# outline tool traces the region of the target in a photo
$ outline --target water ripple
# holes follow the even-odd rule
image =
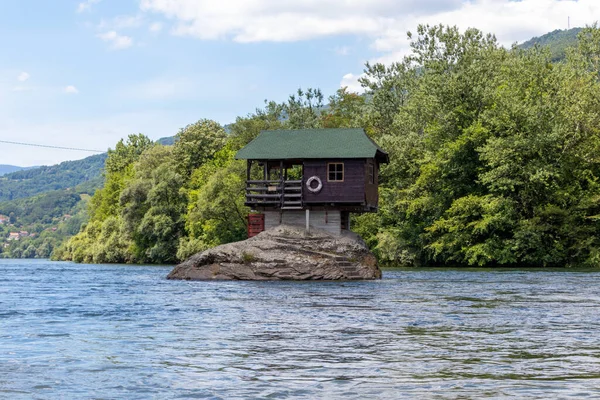
[[[454,270],[404,270],[384,272],[384,279],[376,282],[181,282],[164,280],[170,267],[103,265],[81,265],[43,261],[0,260],[0,398],[14,399],[45,398],[201,398],[220,399],[265,398],[450,398],[514,397],[539,398],[600,398],[600,287],[593,284],[600,276],[600,272],[564,271]]]

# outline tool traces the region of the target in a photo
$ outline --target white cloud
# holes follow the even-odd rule
[[[347,87],[349,92],[355,92],[360,93],[364,92],[364,90],[358,80],[361,76],[362,75],[356,75],[351,73],[347,73],[349,74],[344,75],[340,83],[340,87]]]
[[[149,30],[152,32],[157,33],[161,31],[163,27],[163,24],[159,22],[155,22],[150,25]]]
[[[91,11],[92,6],[95,4],[99,3],[101,0],[87,0],[78,4],[77,11],[78,13],[82,13],[87,11]]]
[[[128,48],[133,45],[133,40],[130,36],[119,35],[115,30],[96,35],[98,38],[102,39],[102,40],[111,44],[111,49],[116,50],[120,50]]]
[[[64,88],[64,92],[68,94],[78,94],[79,92],[79,90],[74,86],[70,85]]]
[[[134,16],[126,15],[121,15],[108,20],[103,20],[99,23],[97,28],[101,30],[117,30],[138,28],[143,25],[144,20],[143,16],[140,14]]]
[[[376,55],[369,61],[387,63],[400,60],[410,52],[410,41],[407,37],[408,30],[414,32],[419,24],[434,24],[456,25],[462,30],[473,27],[495,35],[501,44],[507,46],[554,30],[567,28],[567,18],[570,17],[571,26],[585,26],[600,18],[600,1],[596,0],[374,0],[367,1],[349,0],[240,0],[219,1],[208,0],[140,0],[141,11],[159,13],[175,22],[172,34],[195,37],[202,40],[224,39],[242,43],[251,42],[283,42],[307,40],[330,36],[351,35],[367,39]],[[363,90],[356,80],[361,76],[350,72],[342,78],[340,85],[355,91]],[[350,50],[344,47],[334,48],[335,54],[344,55]]]
[[[418,24],[436,24],[455,25],[463,30],[470,27],[478,28],[486,33],[493,33],[502,45],[508,46],[516,42],[522,42],[534,36],[538,36],[554,30],[567,28],[567,17],[570,16],[572,26],[582,26],[593,23],[600,15],[600,3],[596,0],[528,0],[515,1],[501,0],[475,0],[470,2],[466,2],[460,8],[418,17],[412,21],[403,21],[397,25],[382,32],[373,43],[374,49],[382,53],[382,57],[376,60],[386,63],[398,60],[409,51],[409,41],[406,37],[406,30],[414,31]]]
[[[225,1],[203,0],[141,0],[140,6],[143,11],[162,14],[176,22],[172,34],[191,36],[204,40],[225,39],[241,42],[278,42],[307,40],[320,37],[339,35],[354,35],[368,38],[375,50],[381,53],[382,61],[398,60],[409,48],[406,32],[415,29],[419,23],[456,25],[462,29],[475,27],[487,32],[495,33],[502,44],[508,45],[515,41],[522,41],[555,29],[566,28],[568,15],[573,26],[580,26],[591,23],[600,17],[600,1],[596,0],[374,0],[367,1],[349,0],[290,0],[283,2],[279,0],[233,0]]]
[[[141,0],[141,10],[161,13],[177,21],[174,34],[194,36],[203,39],[230,38],[238,42],[274,41],[279,42],[300,40],[345,33],[350,34],[356,33],[365,34],[376,32],[380,23],[386,23],[387,17],[381,17],[374,12],[382,5],[397,3],[392,0],[373,0],[369,2],[363,2],[343,0],[296,0],[283,2],[272,0],[257,0],[253,1],[237,0],[215,2],[211,0]],[[411,5],[426,4],[434,2],[434,0],[410,0]],[[450,0],[450,3],[460,3],[460,0]]]
[[[30,77],[30,74],[26,72],[22,71],[18,76],[17,79],[19,82],[23,82],[27,81]]]

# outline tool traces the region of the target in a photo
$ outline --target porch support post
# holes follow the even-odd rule
[[[282,159],[280,162],[280,196],[281,194],[280,202],[280,206],[282,209],[285,203],[285,189],[284,185],[285,185],[283,172],[284,162]]]
[[[251,174],[251,170],[252,160],[247,160],[247,181],[251,180],[250,179]]]
[[[306,232],[309,233],[310,231],[310,210],[308,209],[307,208],[305,212],[306,216]]]
[[[284,162],[282,159],[280,162],[280,179],[282,183],[284,180]]]

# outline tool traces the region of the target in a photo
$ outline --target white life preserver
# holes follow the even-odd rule
[[[308,178],[306,182],[306,186],[308,190],[312,193],[316,193],[320,192],[323,186],[322,182],[318,176],[313,176],[309,178]],[[312,187],[312,184],[315,180],[318,184],[316,187]]]

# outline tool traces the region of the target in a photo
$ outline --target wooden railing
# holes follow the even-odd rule
[[[281,208],[284,209],[303,209],[303,187],[302,180],[289,180],[287,181],[283,181]]]
[[[252,207],[263,207],[287,209],[302,209],[303,202],[302,201],[303,189],[302,180],[248,180],[246,190],[246,205]]]

